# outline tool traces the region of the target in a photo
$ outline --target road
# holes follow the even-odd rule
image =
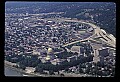
[[[73,20],[61,18],[56,19],[58,20],[70,22],[77,22],[90,25],[92,28],[93,26],[94,32],[95,33],[91,36],[85,39],[73,42],[72,42],[68,44],[63,45],[63,47],[73,44],[79,42],[87,40],[91,40],[89,39],[94,38],[95,34],[96,35],[99,37],[103,37],[100,39],[109,45],[115,48],[116,46],[116,40],[111,38],[108,34],[104,34],[101,30],[100,27],[97,26],[91,23],[86,22],[79,20]],[[109,40],[109,38],[110,38],[110,39]]]

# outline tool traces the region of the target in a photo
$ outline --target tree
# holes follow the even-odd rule
[[[49,70],[49,74],[51,75],[55,75],[54,71],[53,70]]]
[[[79,73],[83,73],[83,72],[82,68],[79,68]]]
[[[54,38],[53,37],[52,42],[56,42],[56,38]]]
[[[65,71],[68,71],[69,69],[70,68],[65,68]]]
[[[62,77],[65,75],[62,73],[59,75]]]
[[[37,66],[35,70],[35,72],[43,73],[43,69],[38,66]]]
[[[25,65],[20,64],[19,67],[24,70],[25,70],[26,66],[25,68]]]
[[[77,51],[76,53],[75,51],[74,55],[78,55]]]
[[[93,61],[93,56],[92,55],[88,55],[90,56],[86,57],[86,61],[89,62]]]
[[[85,72],[88,73],[90,72],[90,68],[86,68]]]

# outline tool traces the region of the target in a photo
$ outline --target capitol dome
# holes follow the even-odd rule
[[[53,53],[53,49],[52,48],[48,48],[48,54],[49,54]]]

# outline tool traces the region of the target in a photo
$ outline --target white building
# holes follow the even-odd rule
[[[52,48],[48,48],[47,54],[53,54],[53,49]]]
[[[80,46],[72,46],[71,51],[72,52],[76,52],[80,54]]]
[[[40,52],[39,52],[35,50],[33,50],[33,55],[40,55]]]
[[[50,62],[54,65],[60,64],[61,61],[59,59],[55,59]]]

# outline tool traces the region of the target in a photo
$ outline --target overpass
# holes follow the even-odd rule
[[[94,30],[94,34],[89,37],[85,39],[73,42],[63,45],[63,47],[70,45],[75,43],[80,42],[87,40],[90,40],[90,38],[94,38],[94,35],[97,35],[99,37],[103,37],[100,39],[109,45],[115,48],[116,46],[116,40],[114,39],[113,41],[113,37],[112,39],[108,34],[103,34],[105,33],[101,31],[100,27],[97,26],[91,23],[86,22],[78,20],[62,19],[60,18],[57,18],[62,21],[73,22],[77,22],[90,25]]]
[[[107,44],[115,48],[116,46],[116,41],[115,37],[112,38],[111,36],[103,32],[100,28],[100,27],[97,26],[91,23],[82,21],[83,20],[74,20],[76,19],[72,20],[74,19],[70,20],[72,19],[60,18],[57,18],[53,19],[49,19],[55,21],[55,20],[58,21],[58,20],[61,21],[72,22],[76,22],[86,24],[91,26],[94,30],[93,35],[92,35],[89,37],[85,38],[87,39],[84,39],[76,41],[63,45],[63,47],[74,44],[78,42],[87,41],[85,40],[90,40],[91,38],[94,39],[94,36],[98,35],[96,36],[98,37],[102,37],[100,39]]]

